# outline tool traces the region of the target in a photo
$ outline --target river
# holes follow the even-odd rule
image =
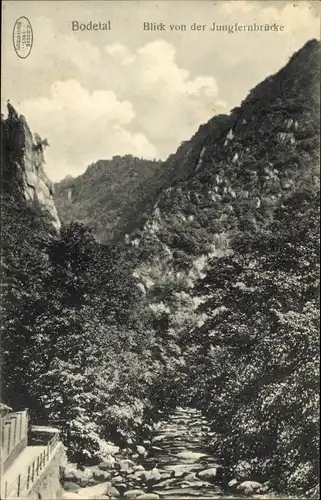
[[[207,445],[210,429],[208,421],[197,409],[189,408],[177,408],[175,412],[167,418],[163,418],[156,426],[150,440],[144,446],[137,446],[137,451],[124,458],[124,455],[116,456],[114,461],[105,461],[96,466],[88,467],[83,472],[71,469],[65,473],[64,498],[69,499],[109,498],[147,500],[155,500],[159,499],[172,500],[212,499],[225,497],[244,498],[237,490],[237,497],[232,495],[233,491],[229,492],[224,491],[222,484],[223,469],[216,458],[211,455]],[[250,494],[257,493],[258,483],[246,481],[243,493]],[[256,498],[268,498],[257,494]]]

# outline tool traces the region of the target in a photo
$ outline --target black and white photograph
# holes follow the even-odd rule
[[[37,0],[2,0],[1,89],[1,382],[0,386],[1,452],[1,500],[249,500],[319,499],[319,415],[320,339],[319,335],[320,201],[320,1],[232,0]]]

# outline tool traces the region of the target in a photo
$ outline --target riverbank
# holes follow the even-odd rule
[[[240,499],[243,495],[261,498],[270,498],[266,496],[265,486],[244,477],[244,482],[230,481],[227,489],[223,487],[224,472],[218,458],[209,454],[207,444],[210,433],[210,427],[208,421],[198,410],[189,408],[177,408],[174,414],[158,423],[149,441],[145,441],[144,445],[139,445],[133,454],[127,451],[121,451],[114,456],[106,457],[105,461],[93,466],[85,467],[81,470],[71,463],[65,470],[63,478],[64,499],[97,498],[122,498],[142,500],[172,499],[210,499],[236,496]]]

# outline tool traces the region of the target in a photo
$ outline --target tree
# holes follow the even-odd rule
[[[241,480],[250,476],[268,482],[272,488],[298,494],[317,483],[317,436],[318,310],[318,215],[319,195],[311,190],[298,191],[290,197],[276,213],[274,223],[261,235],[241,234],[233,243],[234,255],[213,261],[209,275],[199,283],[198,294],[209,297],[198,309],[209,316],[203,327],[194,329],[191,335],[192,347],[187,349],[187,362],[191,367],[195,387],[194,398],[201,404],[212,419],[216,434],[215,451]]]

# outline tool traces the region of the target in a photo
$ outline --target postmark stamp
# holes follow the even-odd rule
[[[33,32],[31,24],[28,18],[24,16],[20,16],[16,21],[14,25],[13,32],[13,43],[14,49],[18,57],[22,59],[26,59],[30,55],[33,43]]]

